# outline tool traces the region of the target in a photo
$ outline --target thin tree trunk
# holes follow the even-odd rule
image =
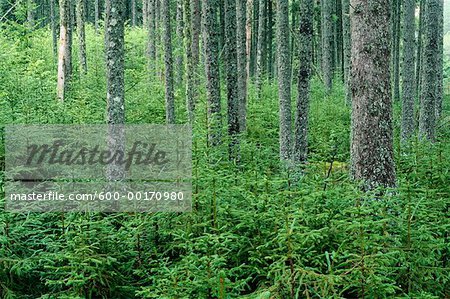
[[[247,58],[246,66],[247,82],[250,82],[250,73],[251,75],[250,66],[251,62],[252,38],[252,30],[253,8],[253,0],[247,0],[247,4],[246,10],[247,8],[246,17],[246,60]],[[246,125],[242,127],[241,126],[241,130],[245,130],[246,129]]]
[[[247,41],[246,22],[246,0],[236,0],[236,25],[237,29],[236,33],[237,47],[237,68],[238,92],[239,114],[239,128],[241,132],[246,131],[246,110],[247,88],[247,60],[246,45]]]
[[[183,0],[177,0],[176,23],[176,42],[177,46],[176,51],[176,57],[175,61],[177,70],[176,71],[176,78],[175,83],[176,81],[177,86],[182,86],[183,82],[183,75],[185,71],[184,67],[183,58],[184,53],[183,52],[183,44],[184,34],[183,29],[184,25],[183,16]]]
[[[425,21],[423,59],[423,78],[421,92],[420,112],[419,121],[419,134],[421,138],[425,138],[431,141],[435,141],[436,110],[437,92],[436,84],[438,77],[436,70],[436,66],[438,63],[438,53],[439,49],[438,45],[439,41],[439,16],[439,0],[427,0],[425,12]]]
[[[256,64],[258,48],[258,43],[259,21],[259,1],[261,0],[253,0],[253,17],[252,38],[251,45],[250,66],[250,77],[254,77],[256,73]]]
[[[321,0],[317,0],[316,4],[315,5],[315,24],[316,28],[315,32],[316,32],[315,36],[316,52],[316,57],[317,61],[316,68],[318,70],[322,70],[322,63],[323,57],[322,52],[322,17]]]
[[[342,0],[342,12],[343,34],[343,56],[344,76],[345,92],[346,102],[350,107],[351,103],[351,89],[349,77],[351,66],[351,43],[350,20],[350,0]]]
[[[149,64],[149,68],[150,76],[154,78],[156,69],[155,65],[156,61],[156,44],[155,11],[155,0],[146,0],[147,11],[148,15],[145,19],[146,25],[148,29],[148,48]]]
[[[256,66],[256,81],[258,97],[259,99],[261,95],[262,85],[265,75],[265,67],[266,61],[265,59],[266,55],[265,51],[266,45],[266,34],[265,30],[266,14],[266,9],[265,0],[259,0],[259,10],[258,33],[257,49]]]
[[[336,69],[339,73],[342,81],[344,80],[343,73],[344,73],[343,66],[343,27],[342,4],[341,0],[336,0],[335,5],[336,11],[335,16],[336,14],[336,38],[335,36],[336,42]]]
[[[239,110],[240,102],[238,88],[238,68],[237,43],[236,20],[237,22],[236,13],[236,0],[225,0],[225,35],[226,39],[225,48],[226,85],[227,87],[227,99],[228,129],[228,133],[230,137],[229,148],[229,154],[230,160],[239,161],[239,140],[237,135],[240,131],[239,126]],[[245,40],[242,35],[242,39],[245,43]],[[243,24],[245,24],[245,20],[243,20]]]
[[[323,77],[325,85],[326,91],[330,92],[332,87],[333,71],[333,25],[331,13],[332,13],[332,2],[335,0],[322,0],[322,65]]]
[[[105,42],[107,81],[107,120],[108,124],[125,124],[125,106],[124,73],[124,26],[125,4],[124,0],[107,0],[106,3],[105,38]]]
[[[438,55],[436,67],[437,78],[436,89],[437,87],[436,104],[436,121],[440,117],[442,112],[443,94],[443,32],[443,0],[438,0],[438,21],[439,19],[438,27],[438,44],[437,55]]]
[[[57,36],[56,27],[57,29],[55,14],[55,0],[49,0],[50,4],[50,18],[52,34],[52,45],[54,56],[57,57],[58,48],[57,41]]]
[[[201,22],[200,1],[198,0],[191,0],[192,28],[192,54],[194,67],[196,68],[199,62],[199,41]]]
[[[393,100],[396,101],[400,99],[400,85],[399,81],[400,75],[400,33],[401,29],[400,25],[401,7],[401,0],[393,0],[393,5],[392,24],[393,32],[392,34],[393,38],[392,48],[393,54],[392,54],[393,84]]]
[[[33,0],[27,0],[27,20],[29,28],[34,28],[35,24],[35,19],[34,21],[35,13],[35,4]]]
[[[173,75],[173,62],[172,49],[171,26],[171,22],[170,7],[169,0],[161,0],[161,15],[163,23],[164,54],[165,76],[165,90],[166,112],[166,124],[175,124],[175,107],[174,98]]]
[[[144,28],[148,28],[149,24],[148,25],[149,19],[149,14],[153,13],[154,16],[155,14],[155,5],[152,7],[150,7],[149,2],[152,1],[154,2],[156,0],[142,0],[142,18],[143,26]],[[137,0],[133,0],[131,1],[135,1]],[[153,11],[153,12],[151,11],[152,9]],[[97,1],[99,0],[95,0]]]
[[[98,34],[99,17],[99,0],[95,0],[94,6],[94,21],[95,33]]]
[[[310,95],[310,85],[312,58],[313,35],[314,21],[314,0],[303,0],[300,4],[300,13],[299,17],[300,21],[299,30],[299,64],[300,64],[298,72],[298,94],[295,118],[294,145],[294,161],[298,163],[306,162],[307,158],[307,149],[308,145],[307,141],[308,133],[308,118]]]
[[[423,42],[425,19],[425,1],[427,0],[420,0],[420,5],[419,24],[418,37],[417,44],[418,42],[417,51],[416,76],[416,96],[420,98],[421,88],[421,84],[423,76],[422,67],[423,61],[422,63],[423,49]]]
[[[186,108],[188,116],[189,123],[193,124],[194,120],[195,100],[195,67],[193,57],[192,48],[192,24],[193,24],[191,7],[190,0],[184,0],[184,24],[185,22],[184,31],[184,43],[186,54]]]
[[[268,78],[271,79],[273,78],[273,53],[272,49],[273,41],[273,0],[267,0],[267,46],[266,50],[267,56],[267,70]]]
[[[405,140],[412,136],[414,132],[414,116],[415,82],[415,58],[414,60],[415,52],[415,0],[404,0],[403,5],[403,62],[402,85],[402,119],[401,136],[402,140]]]
[[[351,0],[351,7],[359,9],[353,9],[352,14],[351,38],[352,42],[352,68],[351,72],[352,88],[352,133],[351,144],[352,174],[355,180],[364,182],[365,189],[371,189],[379,186],[390,187],[395,186],[395,168],[393,156],[392,102],[391,97],[390,71],[390,11],[389,0]]]
[[[279,138],[280,150],[280,159],[283,161],[288,161],[291,157],[291,123],[291,84],[290,43],[289,10],[289,0],[278,0],[277,5],[277,48],[278,60],[277,64],[278,70],[278,85],[280,120]]]
[[[68,83],[70,72],[71,48],[69,35],[70,27],[70,0],[60,0],[60,35],[58,57],[58,75],[57,82],[57,96],[60,101],[64,101]]]
[[[135,27],[136,25],[136,0],[131,0],[131,6],[132,22],[132,26]]]
[[[208,104],[208,144],[214,146],[220,144],[221,140],[220,132],[221,124],[220,86],[218,52],[218,46],[217,13],[218,5],[217,0],[203,0],[202,5],[202,25],[205,60],[206,86],[206,93]]]
[[[84,21],[85,14],[84,9],[85,5],[84,0],[77,0],[77,29],[79,45],[79,54],[80,74],[86,74],[87,72],[86,47],[85,34],[85,19]]]

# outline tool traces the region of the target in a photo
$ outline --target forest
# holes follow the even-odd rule
[[[0,299],[43,299],[120,298],[195,299],[400,298],[450,298],[450,0],[50,0],[0,0]],[[12,211],[8,209],[8,164],[14,154],[7,150],[12,125],[32,125],[43,130],[50,125],[80,126],[85,125],[136,125],[187,126],[192,151],[191,201],[189,211],[123,212],[84,211]],[[120,138],[120,132],[110,131],[110,138]],[[167,143],[180,141],[166,134]]]

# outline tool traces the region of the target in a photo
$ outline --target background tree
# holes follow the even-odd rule
[[[322,66],[323,78],[326,89],[328,93],[332,88],[333,72],[333,33],[332,10],[332,4],[334,0],[321,0],[322,16]]]
[[[80,73],[85,74],[87,73],[87,66],[86,51],[85,28],[85,1],[83,0],[77,0],[77,5],[76,9],[77,13],[77,28],[79,47],[79,55]]]
[[[246,24],[247,26],[246,17],[246,13],[247,13],[245,0],[236,0],[236,24],[237,32],[236,30],[237,50],[237,66],[238,92],[239,114],[239,128],[241,132],[246,130],[246,115],[247,85],[247,39]]]
[[[441,116],[442,110],[442,105],[444,96],[443,87],[443,40],[444,34],[443,12],[444,14],[443,7],[444,5],[443,0],[439,0],[438,3],[437,13],[438,21],[438,37],[437,60],[436,69],[437,77],[436,89],[437,87],[436,95],[436,106],[435,104],[436,109],[435,114],[437,119]]]
[[[258,98],[261,94],[262,84],[265,75],[266,55],[266,25],[265,27],[266,19],[266,0],[259,0],[259,7],[258,5],[259,12],[258,16],[259,18],[258,23],[257,44],[256,67],[256,84],[258,92]]]
[[[392,0],[392,15],[391,19],[392,27],[392,55],[391,59],[392,69],[393,98],[396,101],[400,99],[400,85],[399,81],[400,75],[400,47],[401,25],[400,27],[401,21],[401,0]]]
[[[351,42],[350,19],[350,0],[342,0],[342,17],[343,39],[343,75],[345,88],[346,102],[349,105],[351,105],[351,90],[349,77],[351,66]]]
[[[202,3],[202,22],[203,38],[205,61],[206,85],[206,93],[208,104],[208,125],[209,133],[208,137],[210,145],[218,145],[220,142],[221,109],[220,96],[219,65],[218,56],[218,45],[217,22],[217,18],[216,20],[218,5],[217,0],[204,0]]]
[[[298,77],[298,87],[297,104],[295,118],[294,149],[294,162],[301,163],[307,160],[308,121],[310,94],[310,85],[311,73],[313,40],[314,16],[314,0],[304,0],[300,3],[299,26],[299,54],[298,58],[299,62]]]
[[[352,174],[355,179],[363,181],[367,189],[379,186],[391,187],[395,186],[395,168],[393,156],[392,108],[390,78],[390,11],[389,0],[351,0],[351,5],[353,12],[351,16],[352,28],[351,34],[352,46],[352,68],[351,72],[352,88],[352,127],[351,150]]]
[[[176,52],[175,50],[176,56],[175,60],[176,64],[176,79],[175,81],[177,86],[182,86],[185,68],[184,69],[183,56],[184,54],[182,50],[183,49],[184,31],[183,33],[184,22],[183,17],[184,19],[183,13],[184,15],[183,8],[183,0],[177,0],[176,5],[177,3],[176,10]]]
[[[436,111],[437,91],[436,85],[438,77],[436,66],[438,65],[439,35],[439,0],[427,0],[425,11],[425,20],[423,52],[423,76],[421,90],[420,112],[419,121],[419,134],[421,138],[425,138],[431,141],[435,140]]]
[[[192,20],[190,0],[184,0],[184,45],[186,57],[186,108],[189,122],[192,124],[194,120],[195,98],[195,67],[193,59],[192,46]]]
[[[56,58],[58,51],[58,40],[57,31],[56,33],[57,28],[55,12],[55,0],[49,0],[50,8],[50,22],[52,34],[52,46],[53,52]]]
[[[57,96],[60,101],[64,101],[65,95],[67,88],[68,81],[71,73],[71,55],[72,47],[70,39],[70,0],[60,0],[60,35],[58,55],[58,63]]]
[[[175,124],[175,105],[174,98],[173,75],[173,62],[172,47],[171,28],[171,24],[170,5],[169,0],[161,0],[161,15],[163,23],[164,54],[165,76],[165,90],[166,112],[166,124]]]
[[[416,45],[415,40],[415,8],[416,0],[403,0],[403,50],[402,95],[402,119],[401,136],[403,140],[409,138],[414,132],[414,113],[415,91],[415,49]]]
[[[291,119],[291,82],[290,51],[289,2],[288,0],[278,0],[277,5],[277,50],[278,60],[277,64],[278,68],[278,90],[280,107],[279,109],[280,113],[279,117],[280,121],[279,137],[280,149],[280,159],[285,161],[291,158],[291,128],[292,124]]]

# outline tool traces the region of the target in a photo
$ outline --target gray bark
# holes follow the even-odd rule
[[[200,1],[198,0],[191,0],[191,4],[192,24],[192,53],[193,61],[195,68],[198,64],[199,60],[199,41],[201,22]]]
[[[176,51],[176,57],[175,61],[177,70],[176,71],[176,78],[175,83],[176,81],[177,86],[181,86],[183,83],[184,66],[183,61],[183,44],[184,34],[183,29],[184,25],[183,16],[183,0],[177,0],[176,23],[176,46],[177,44]]]
[[[68,81],[70,76],[71,60],[70,25],[70,0],[60,0],[60,35],[58,55],[58,61],[57,96],[60,101],[64,101],[67,89]]]
[[[437,78],[436,89],[437,87],[436,104],[436,110],[435,108],[436,120],[440,117],[442,112],[443,94],[443,32],[443,25],[444,27],[443,20],[443,0],[438,0],[438,22],[439,20],[438,27],[438,44],[437,55],[438,55],[436,67]]]
[[[351,74],[352,86],[352,130],[351,147],[352,175],[354,179],[364,182],[364,188],[371,189],[379,186],[390,187],[395,186],[395,169],[393,155],[392,107],[390,77],[390,58],[391,54],[390,43],[391,38],[390,29],[390,0],[351,0],[352,10],[351,14],[352,66]]]
[[[131,14],[132,24],[131,24],[134,28],[136,25],[136,0],[131,0]]]
[[[165,91],[166,113],[166,124],[175,124],[175,107],[174,98],[173,75],[173,62],[172,49],[171,26],[171,22],[170,7],[169,0],[161,0],[161,14],[163,25],[164,54],[165,76]]]
[[[264,80],[265,70],[265,65],[266,61],[265,59],[266,55],[265,51],[266,43],[266,34],[265,30],[266,14],[266,9],[265,0],[259,0],[259,9],[258,32],[257,50],[256,63],[256,86],[257,84],[258,99],[261,96],[262,82]]]
[[[146,23],[148,30],[148,46],[149,66],[150,76],[154,76],[154,72],[155,70],[154,66],[156,58],[156,44],[155,11],[155,0],[146,0],[146,1],[148,17],[146,17]]]
[[[85,14],[84,7],[85,9],[85,4],[84,0],[77,0],[77,5],[76,9],[77,13],[77,28],[79,47],[79,55],[80,73],[82,74],[86,74],[87,72],[86,45],[85,34]]]
[[[53,51],[55,58],[57,55],[58,50],[58,46],[57,31],[56,33],[57,28],[55,14],[55,0],[49,0],[50,4],[50,18],[52,34],[52,41]]]
[[[208,143],[213,146],[220,144],[221,140],[220,134],[221,122],[221,117],[220,88],[218,46],[217,13],[218,5],[217,0],[203,0],[202,5],[202,22],[203,38],[205,61],[206,85],[206,93],[208,104]]]
[[[291,128],[292,124],[291,119],[291,84],[290,51],[289,2],[288,0],[277,0],[277,50],[278,60],[277,64],[278,68],[278,83],[279,105],[279,113],[280,122],[279,135],[280,157],[281,161],[288,161],[291,157]]]
[[[439,24],[439,20],[438,16],[439,10],[439,0],[427,0],[425,11],[425,20],[426,24],[424,29],[423,70],[423,78],[421,90],[421,97],[419,121],[419,134],[421,138],[425,138],[431,141],[435,141],[435,133],[436,113],[435,113],[437,97],[437,91],[436,84],[438,77],[436,70],[436,66],[438,63]]]
[[[333,34],[332,9],[332,4],[334,0],[322,0],[321,5],[322,3],[322,69],[324,82],[327,93],[332,89],[333,72]]]
[[[423,47],[423,43],[425,16],[425,0],[420,0],[420,4],[419,25],[417,45],[417,53],[416,74],[416,97],[417,95],[420,99],[421,83],[423,77],[422,66]]]
[[[342,0],[342,16],[343,38],[343,56],[344,78],[345,89],[346,103],[351,106],[351,89],[349,77],[351,66],[351,43],[350,20],[350,0]]]
[[[247,61],[246,70],[247,78],[247,82],[250,82],[250,64],[251,60],[252,42],[252,30],[253,8],[253,0],[247,0],[247,4],[246,10],[247,8],[246,17],[246,57]],[[241,130],[245,130],[245,128],[241,128]]]
[[[313,0],[303,0],[300,5],[300,13],[299,17],[300,21],[299,30],[299,55],[298,59],[300,64],[298,72],[298,90],[297,107],[295,117],[294,150],[294,161],[298,163],[306,162],[307,158],[307,154],[308,122],[308,118],[310,95],[310,85],[312,58],[313,34],[313,22],[314,4]]]
[[[415,0],[403,0],[403,57],[402,88],[402,117],[401,136],[402,140],[405,140],[412,136],[414,132],[414,116],[415,82],[415,14]]]
[[[147,28],[149,24],[148,23],[149,14],[151,14],[153,9],[153,14],[155,14],[155,7],[148,7],[150,6],[149,3],[150,1],[154,2],[156,0],[142,0],[142,17],[143,27],[146,28]],[[95,0],[97,1],[99,0]],[[132,0],[134,1],[136,0]]]
[[[33,28],[35,25],[34,14],[35,16],[35,4],[33,0],[27,0],[27,20],[29,28]]]
[[[236,0],[236,22],[237,30],[236,34],[237,44],[237,60],[238,64],[237,68],[238,90],[239,114],[239,128],[241,132],[246,130],[246,110],[247,88],[247,55],[246,51],[247,49],[246,44],[247,40],[246,25],[246,0]]]
[[[400,100],[400,79],[399,81],[400,75],[400,43],[401,29],[400,25],[401,7],[401,0],[392,0],[393,7],[392,22],[392,30],[393,30],[392,34],[393,38],[392,43],[392,66],[393,74],[392,79],[393,83],[393,97],[394,101]]]
[[[184,24],[185,22],[184,31],[184,43],[186,54],[186,108],[189,121],[192,125],[194,121],[195,99],[195,67],[193,58],[192,47],[192,17],[191,4],[190,0],[184,0]]]
[[[228,118],[228,133],[230,137],[229,148],[229,155],[231,160],[239,160],[239,141],[237,135],[240,132],[239,127],[239,106],[238,79],[237,56],[236,11],[236,0],[225,0],[225,41],[226,39],[225,48],[225,62],[226,74]]]
[[[99,17],[99,0],[95,0],[94,5],[94,23],[95,33],[98,34]]]

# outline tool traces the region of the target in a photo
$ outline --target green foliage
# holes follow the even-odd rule
[[[378,194],[363,194],[348,178],[350,112],[345,104],[343,87],[339,84],[326,96],[319,80],[313,79],[310,114],[310,160],[301,173],[283,168],[278,159],[278,104],[276,84],[265,83],[260,101],[256,100],[255,86],[250,85],[248,121],[248,130],[241,138],[242,163],[238,165],[228,162],[226,144],[213,149],[207,147],[205,92],[201,83],[193,140],[194,190],[193,211],[189,213],[124,214],[72,213],[12,214],[0,209],[0,298],[249,298],[256,299],[279,298],[397,298],[445,298],[450,288],[449,261],[449,201],[450,129],[447,121],[439,129],[439,141],[434,145],[422,144],[416,140],[402,146],[396,141],[398,189],[381,198]],[[94,33],[93,28],[87,27],[88,74],[80,77],[75,47],[73,78],[65,104],[58,103],[55,96],[56,71],[49,32],[41,29],[31,33],[20,27],[3,27],[0,37],[0,122],[5,123],[104,123],[106,106],[103,37]],[[126,29],[126,111],[128,123],[164,123],[164,93],[162,76],[148,76],[145,54],[145,32],[141,29]],[[176,92],[177,121],[186,122],[184,90],[180,87]],[[4,147],[0,143],[0,164],[4,165]],[[448,116],[449,101],[446,97],[443,114]]]

